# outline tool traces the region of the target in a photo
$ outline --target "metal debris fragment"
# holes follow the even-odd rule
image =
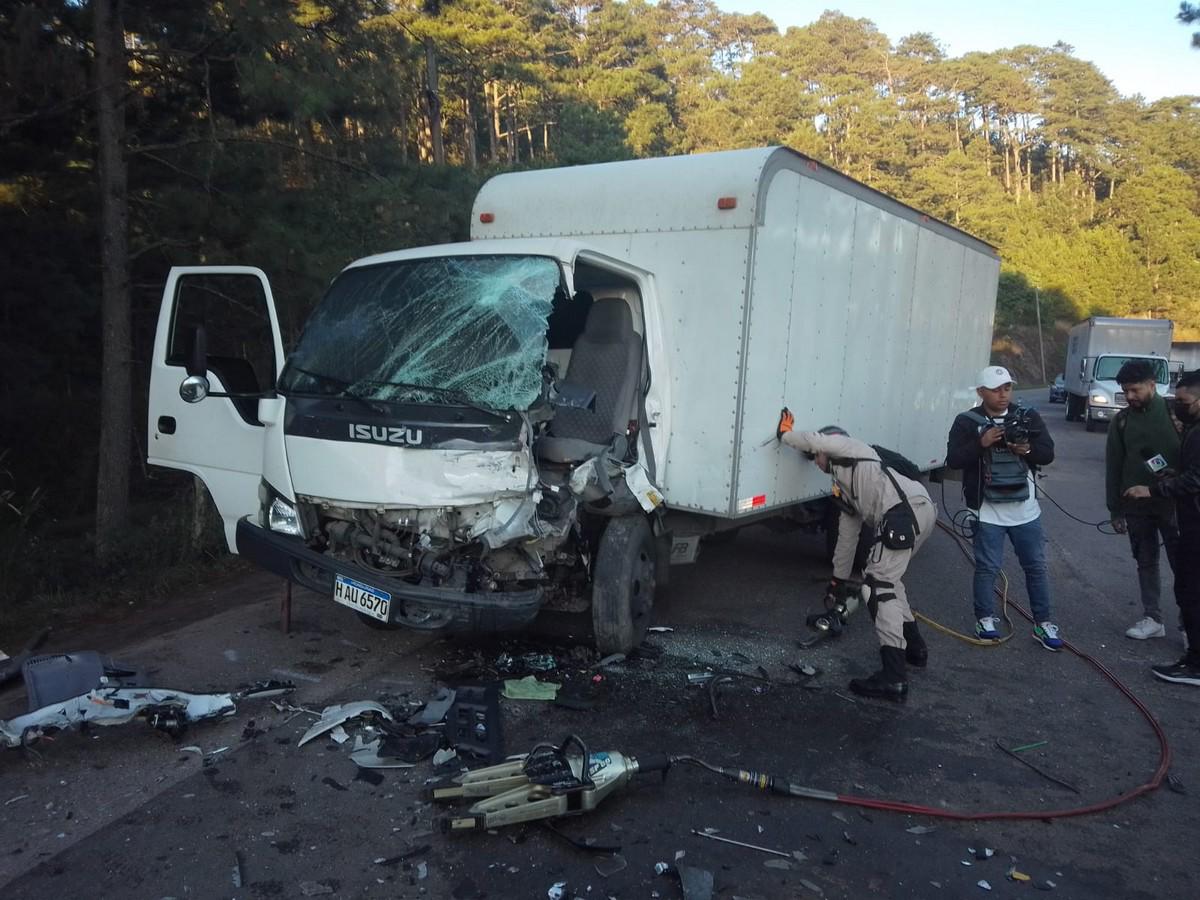
[[[320,719],[310,727],[300,739],[298,746],[303,746],[317,737],[331,731],[351,719],[370,714],[379,716],[390,721],[394,720],[391,712],[381,705],[372,701],[359,701],[350,703],[328,706],[322,711]]]
[[[701,831],[695,829],[691,829],[691,834],[712,840],[734,845],[764,853],[778,856],[788,859],[793,858],[793,854],[760,846],[742,842],[728,838],[723,837],[713,833],[709,830]]]

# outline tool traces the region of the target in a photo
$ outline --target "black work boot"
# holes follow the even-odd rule
[[[861,696],[880,698],[902,703],[906,699],[908,688],[905,671],[905,651],[897,647],[880,647],[880,653],[883,669],[864,679],[852,679],[849,684],[850,691]]]
[[[920,632],[917,621],[903,623],[903,635],[906,643],[905,654],[905,659],[908,665],[918,668],[923,668],[927,667],[928,653],[927,646]]]

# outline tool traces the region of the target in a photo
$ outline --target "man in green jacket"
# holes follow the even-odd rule
[[[1129,407],[1120,411],[1109,427],[1106,448],[1106,500],[1114,530],[1128,535],[1138,574],[1143,617],[1126,631],[1126,637],[1138,640],[1165,637],[1160,604],[1159,543],[1164,545],[1170,567],[1175,571],[1178,534],[1173,501],[1167,497],[1126,498],[1122,495],[1133,486],[1149,486],[1156,481],[1160,472],[1177,470],[1180,450],[1179,434],[1164,399],[1157,394],[1155,370],[1147,360],[1129,360],[1119,370],[1117,380],[1125,394]]]

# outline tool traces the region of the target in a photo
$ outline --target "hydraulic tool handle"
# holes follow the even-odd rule
[[[638,773],[644,773],[661,771],[665,774],[670,768],[672,764],[671,758],[668,755],[659,753],[643,755],[632,757]]]

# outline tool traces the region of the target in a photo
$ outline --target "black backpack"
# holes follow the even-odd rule
[[[883,466],[896,472],[904,477],[914,481],[920,481],[924,475],[915,463],[902,454],[879,445],[871,445],[879,456]]]

